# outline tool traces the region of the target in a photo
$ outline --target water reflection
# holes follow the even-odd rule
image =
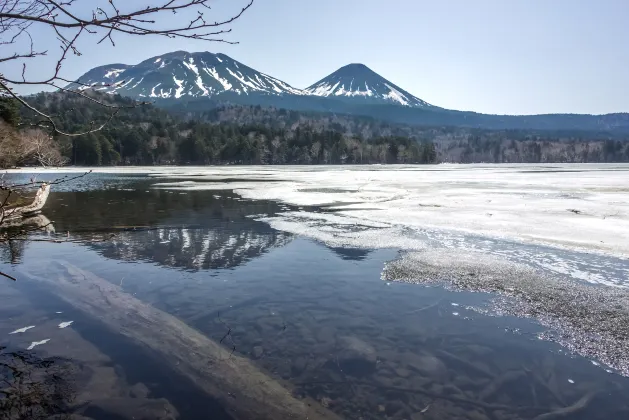
[[[292,235],[271,229],[268,225],[253,220],[251,216],[272,215],[281,210],[275,203],[243,201],[229,192],[205,192],[175,193],[152,189],[146,181],[136,179],[132,182],[104,190],[53,192],[44,211],[53,221],[61,240],[71,239],[82,243],[108,258],[127,261],[145,261],[171,267],[193,270],[228,268],[235,267],[267,252],[274,247],[284,246],[291,240]],[[15,241],[3,248],[4,260],[15,263],[19,261],[24,245],[23,241]]]
[[[160,265],[191,270],[230,268],[235,267],[263,254],[275,247],[283,246],[291,240],[291,235],[266,229],[257,224],[244,231],[245,226],[234,229],[232,225],[210,228],[161,228],[136,232],[122,232],[107,241],[90,243],[90,246],[98,251],[103,257],[127,261],[146,261],[156,263]]]

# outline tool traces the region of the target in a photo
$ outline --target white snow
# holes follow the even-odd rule
[[[267,88],[267,86],[263,83],[261,83],[259,78],[256,74],[255,76],[256,76],[258,80],[254,80],[251,76],[247,76],[247,77],[251,83],[255,84],[260,90],[266,90]]]
[[[8,334],[17,334],[24,333],[30,329],[35,328],[35,326],[28,326],[16,330]]]
[[[117,92],[118,90],[127,86],[135,79],[133,78],[128,79],[130,80],[124,81],[124,80],[117,82],[114,83],[114,88],[107,93],[113,94]]]
[[[134,89],[135,88],[143,81],[143,76],[135,85],[130,88],[130,89]]]
[[[73,324],[74,321],[70,321],[66,322],[61,322],[58,326],[59,329],[63,329],[68,327]]]
[[[157,63],[161,61],[161,58],[157,58],[154,62],[155,63]]]
[[[177,87],[175,91],[175,98],[180,98],[184,89],[183,82],[183,78],[182,80],[178,80],[173,74],[173,80],[177,86]]]
[[[325,82],[324,82],[311,89],[307,89],[306,92],[312,95],[325,97],[329,96],[333,94],[340,83],[341,82],[338,82],[333,86]]]
[[[223,87],[225,91],[233,89],[231,84],[227,79],[221,78],[217,71],[215,67],[209,68],[210,67],[205,67],[204,69],[208,74],[216,79]]]
[[[109,71],[104,75],[104,78],[116,78],[127,69],[113,69]]]
[[[151,90],[151,94],[148,96],[153,97],[157,97],[159,96],[155,93],[155,89],[161,85],[161,83],[158,83],[158,84],[154,86]]]
[[[403,105],[409,105],[408,99],[400,92],[399,91],[388,84],[384,84],[390,89],[390,93],[384,97],[400,103]]]
[[[221,63],[224,61],[217,56],[216,59]]]
[[[183,65],[187,68],[192,71],[198,76],[199,76],[199,71],[196,65],[194,65],[194,60],[191,56],[189,62],[183,62]]]
[[[243,76],[238,74],[234,72],[231,69],[227,68],[225,69],[236,79],[243,85],[248,87],[254,90],[261,90],[260,88],[244,78]]]
[[[309,94],[317,96],[322,96],[326,97],[334,95],[335,96],[345,96],[349,97],[360,96],[374,96],[374,94],[365,81],[364,88],[366,90],[361,90],[362,86],[358,85],[354,86],[354,79],[351,79],[349,88],[346,88],[345,83],[341,84],[343,82],[337,81],[333,86],[327,82],[323,82],[316,86],[305,91]]]
[[[33,342],[30,345],[27,349],[28,350],[32,350],[34,347],[45,344],[51,340],[49,339],[44,339],[44,340]]]
[[[208,96],[209,93],[207,88],[204,85],[202,79],[200,75],[197,75],[196,81],[195,82],[196,84],[203,93],[203,96]]]
[[[262,75],[270,82],[273,82],[278,85],[283,89],[293,94],[299,95],[303,95],[305,93],[301,90],[295,88],[279,80],[265,74]]]

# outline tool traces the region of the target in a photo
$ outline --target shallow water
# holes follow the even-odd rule
[[[0,418],[42,418],[61,413],[78,413],[93,419],[169,418],[196,419],[233,417],[227,408],[179,369],[167,350],[151,347],[60,295],[54,264],[61,261],[104,279],[132,298],[173,316],[221,345],[225,364],[238,355],[248,358],[272,380],[280,383],[296,398],[318,404],[341,417],[351,419],[529,419],[556,411],[545,418],[610,419],[629,417],[629,380],[590,360],[570,353],[565,348],[539,338],[546,328],[531,320],[483,315],[483,308],[489,307],[494,295],[448,290],[438,285],[390,283],[380,280],[384,264],[400,257],[397,249],[357,249],[325,244],[270,228],[262,219],[298,209],[266,201],[245,200],[229,191],[173,191],[150,188],[157,180],[139,176],[96,175],[84,182],[65,185],[52,193],[44,213],[52,221],[58,237],[70,236],[67,243],[30,242],[3,249],[5,260],[0,269],[19,279],[0,286],[0,342],[4,379],[21,392],[19,397],[0,397]],[[535,253],[535,247],[466,239],[476,246],[504,250],[505,255],[522,260]],[[610,278],[626,269],[620,260],[606,260],[601,269]],[[51,340],[26,351],[27,346],[46,339]],[[22,333],[8,334],[26,326],[36,326]],[[59,328],[60,323],[73,321],[69,327]]]

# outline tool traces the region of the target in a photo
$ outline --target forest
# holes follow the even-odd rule
[[[194,164],[198,165],[215,164],[310,164],[435,163],[437,159],[435,147],[432,142],[419,142],[406,136],[384,136],[365,138],[359,135],[348,136],[341,131],[332,129],[320,130],[308,124],[301,124],[294,127],[279,127],[259,122],[242,124],[238,121],[209,122],[180,116],[147,104],[139,105],[126,97],[98,95],[99,100],[124,107],[102,130],[78,137],[55,136],[55,140],[71,165],[133,165]],[[92,121],[94,126],[108,120],[111,109],[77,96],[59,93],[42,93],[30,99],[32,104],[57,118],[59,128],[72,132],[85,130]],[[22,116],[23,121],[36,121],[36,117],[25,111]]]
[[[54,116],[59,128],[69,132],[79,132],[107,122],[103,129],[83,136],[71,137],[56,135],[52,140],[61,157],[68,164],[89,166],[112,165],[331,164],[419,164],[443,162],[473,163],[608,162],[629,162],[629,136],[604,131],[556,130],[490,130],[478,128],[439,126],[418,126],[391,123],[368,117],[288,110],[269,107],[226,104],[204,111],[192,111],[184,107],[159,108],[151,104],[140,104],[128,98],[92,92],[92,97],[111,106],[122,107],[110,121],[112,109],[76,95],[64,93],[42,93],[28,98],[34,106]],[[38,123],[37,117],[24,109],[18,110],[14,105],[3,102],[0,106],[0,119],[4,120],[3,126],[27,126]],[[38,163],[31,158],[0,163],[2,167]]]

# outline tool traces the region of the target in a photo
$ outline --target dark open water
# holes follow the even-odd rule
[[[62,287],[56,288],[60,263],[82,270],[86,283],[91,274],[113,284],[132,299],[172,315],[220,345],[226,361],[239,356],[247,358],[270,379],[283,385],[292,398],[306,400],[346,419],[629,419],[629,381],[584,358],[571,355],[557,345],[537,339],[543,328],[528,320],[481,315],[471,307],[483,307],[490,295],[446,291],[442,288],[384,282],[379,278],[384,264],[397,256],[396,250],[335,249],[273,229],[251,217],[283,211],[276,203],[245,201],[229,192],[195,191],[183,193],[149,189],[152,181],[144,177],[95,176],[54,189],[43,213],[53,222],[57,237],[70,237],[72,243],[17,242],[3,248],[0,269],[17,277],[18,282],[0,282],[0,419],[90,418],[95,419],[233,419],[233,411],[200,385],[199,378],[179,369],[179,363],[196,363],[192,353],[189,361],[175,360],[173,345],[137,338],[121,313],[115,323],[105,321],[107,314],[64,298]],[[103,293],[99,286],[88,285],[80,293]],[[72,321],[72,325],[59,329],[59,323]],[[8,333],[32,325],[23,333]],[[49,339],[29,350],[31,343]],[[149,324],[137,328],[161,328]]]

